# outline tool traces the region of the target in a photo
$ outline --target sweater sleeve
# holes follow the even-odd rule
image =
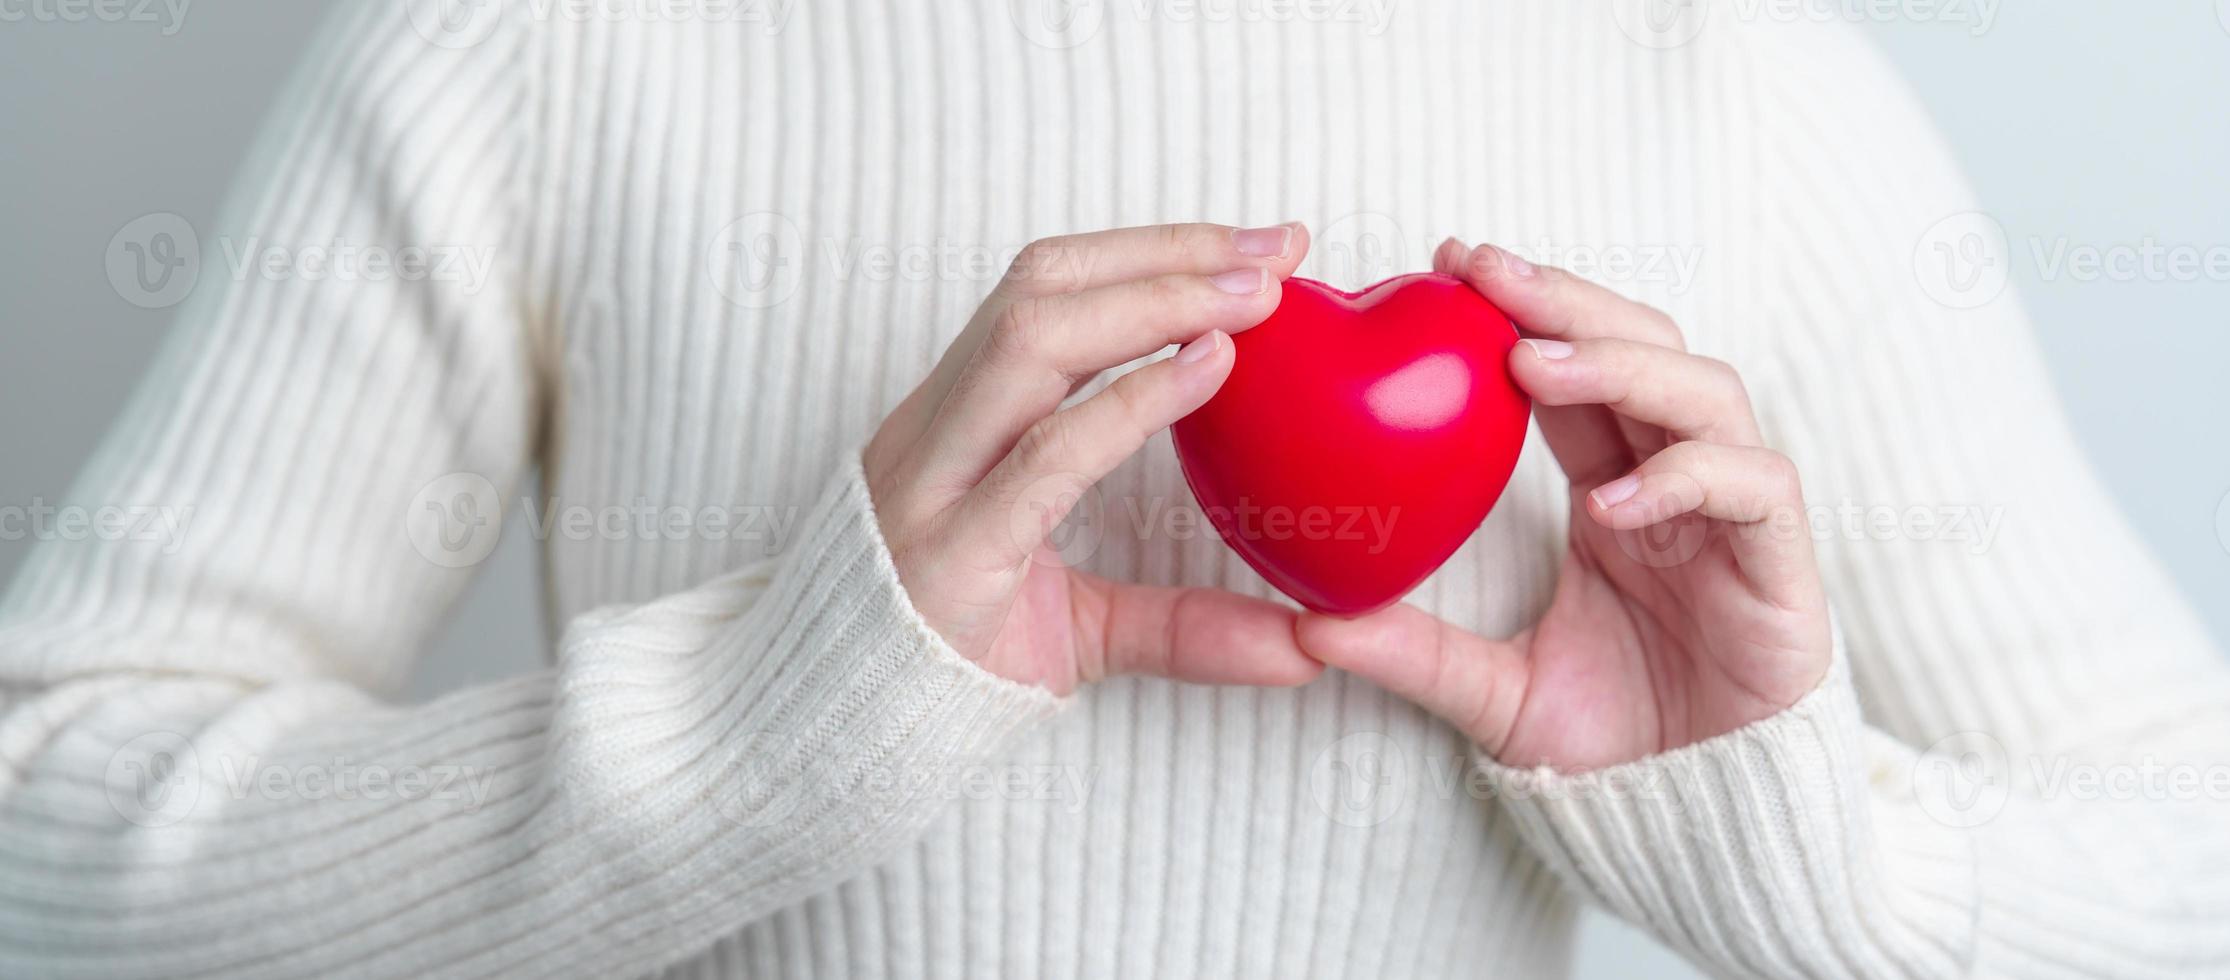
[[[648,972],[866,868],[912,839],[938,811],[919,777],[988,754],[1008,733],[1058,707],[1046,692],[1000,680],[959,656],[914,613],[892,567],[856,463],[837,472],[783,554],[678,594],[586,616],[566,629],[553,667],[411,707],[391,703],[427,634],[469,582],[475,540],[522,481],[538,438],[538,283],[520,173],[530,161],[533,41],[513,17],[482,38],[444,35],[409,16],[428,4],[346,4],[292,82],[222,228],[201,229],[201,275],[153,372],[62,507],[98,523],[65,523],[33,552],[0,609],[0,976],[596,976]],[[306,258],[310,248],[396,255],[384,269],[262,265],[269,248]]]
[[[2230,670],[2077,453],[2015,298],[1997,279],[2009,262],[1914,101],[1872,51],[1841,28],[1777,26],[1754,46],[1715,49],[1769,84],[1750,94],[1763,151],[1762,211],[1773,219],[1773,350],[1746,368],[1772,440],[1798,460],[1838,621],[1836,663],[1822,687],[1788,711],[1715,739],[1613,768],[1579,775],[1480,764],[1525,837],[1569,885],[1657,936],[1713,974],[1731,976],[2224,976],[2230,964]]]

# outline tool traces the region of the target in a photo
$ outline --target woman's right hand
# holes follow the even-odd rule
[[[1299,224],[1244,230],[1208,223],[1122,229],[1039,241],[1026,248],[927,378],[887,417],[863,455],[869,490],[902,583],[920,614],[960,653],[998,675],[1066,695],[1083,682],[1134,672],[1205,683],[1284,685],[1307,683],[1322,667],[1294,644],[1294,613],[1271,602],[1217,590],[1154,587],[1114,582],[1067,567],[1044,541],[1076,499],[1158,432],[1210,399],[1235,363],[1231,335],[1267,318],[1309,243]],[[1059,404],[1096,375],[1172,344],[1184,345],[1176,355],[1133,371],[1083,402],[1062,410]]]

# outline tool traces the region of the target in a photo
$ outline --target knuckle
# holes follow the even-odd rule
[[[1050,319],[1045,302],[1037,299],[1022,299],[1008,305],[996,315],[985,342],[989,353],[996,359],[1028,360],[1041,352],[1047,340]]]
[[[1077,284],[1069,280],[1065,273],[1066,264],[1060,259],[1074,247],[1072,241],[1064,236],[1032,241],[1019,250],[1009,266],[1007,277],[1009,283],[1022,288],[1058,291],[1074,288]]]
[[[1032,470],[1040,470],[1050,466],[1056,466],[1069,457],[1077,440],[1073,425],[1057,414],[1040,420],[1026,429],[1016,444],[1016,454],[1029,463]]]
[[[1213,253],[1218,254],[1229,248],[1230,230],[1223,226],[1201,223],[1174,223],[1160,226],[1160,245],[1170,262],[1175,263],[1196,255]]]
[[[1699,481],[1708,481],[1716,451],[1716,447],[1701,441],[1689,440],[1675,443],[1662,450],[1652,461],[1653,468],[1666,472],[1682,474]]]
[[[1646,304],[1637,304],[1641,312],[1640,316],[1650,334],[1658,338],[1663,345],[1681,351],[1686,351],[1684,334],[1677,321],[1668,313],[1654,306]]]
[[[1750,403],[1746,383],[1740,371],[1728,362],[1717,358],[1698,356],[1709,378],[1711,387],[1729,407],[1746,411]]]
[[[1774,450],[1766,450],[1764,458],[1774,488],[1787,500],[1799,499],[1802,495],[1801,472],[1793,459],[1785,454]]]
[[[1143,371],[1135,371],[1123,377],[1106,389],[1105,394],[1112,402],[1116,415],[1123,420],[1126,433],[1137,435],[1141,442],[1145,435],[1157,427],[1152,424],[1152,401],[1141,387],[1150,375]]]
[[[1200,299],[1188,277],[1176,276],[1160,276],[1147,281],[1144,287],[1146,300],[1155,310],[1173,312],[1187,309]]]

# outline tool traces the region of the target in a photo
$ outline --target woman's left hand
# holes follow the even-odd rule
[[[1309,615],[1296,628],[1303,649],[1326,663],[1371,679],[1455,724],[1502,764],[1577,770],[1609,766],[1710,738],[1783,710],[1817,687],[1830,664],[1831,629],[1796,470],[1788,458],[1765,447],[1741,379],[1726,363],[1687,353],[1680,332],[1665,314],[1559,270],[1536,267],[1491,245],[1468,250],[1452,239],[1435,255],[1436,270],[1461,277],[1516,320],[1525,338],[1510,355],[1511,373],[1536,402],[1536,422],[1572,486],[1569,542],[1551,605],[1534,626],[1507,640],[1479,637],[1406,605],[1352,621]]]

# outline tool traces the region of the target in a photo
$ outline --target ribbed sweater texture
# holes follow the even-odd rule
[[[205,264],[162,356],[69,498],[76,505],[191,509],[176,546],[90,536],[37,547],[0,606],[0,977],[1535,977],[1564,972],[1582,902],[1641,924],[1712,975],[1778,977],[2230,975],[2230,817],[2221,792],[2085,795],[2053,767],[2205,766],[2230,743],[2225,664],[2074,452],[2015,296],[1951,293],[1915,271],[1942,224],[1976,207],[1910,95],[1847,26],[1718,5],[1693,39],[1655,37],[1612,4],[1517,0],[1285,5],[1087,4],[1059,31],[1030,3],[795,0],[672,16],[569,14],[573,4],[347,4],[304,56],[220,226],[198,228]],[[1117,679],[1060,699],[995,678],[958,656],[912,610],[879,534],[857,451],[1030,240],[1059,233],[1177,220],[1310,223],[1317,245],[1303,272],[1349,287],[1419,267],[1447,234],[1570,267],[1674,314],[1694,348],[1740,368],[1769,438],[1801,465],[1841,639],[1829,680],[1793,709],[1711,741],[1583,776],[1494,764],[1447,726],[1352,675],[1274,691]],[[467,588],[497,510],[560,518],[536,535],[554,644],[542,669],[412,705],[398,697],[431,633]],[[1548,602],[1569,516],[1566,481],[1536,440],[1491,518],[1410,601],[1489,636],[1521,630]],[[1272,593],[1199,522],[1163,435],[1088,500],[1084,565],[1122,579]],[[225,251],[340,245],[430,252],[432,270],[344,276],[238,271]],[[1945,796],[1938,764],[1996,756],[2003,795]]]

